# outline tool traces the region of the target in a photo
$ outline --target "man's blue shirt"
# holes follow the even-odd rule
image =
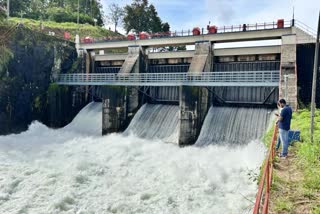
[[[279,122],[279,128],[285,130],[290,130],[290,127],[292,115],[292,110],[290,106],[286,105],[282,110],[280,115],[283,119],[280,121]]]

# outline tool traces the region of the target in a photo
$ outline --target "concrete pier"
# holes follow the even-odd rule
[[[104,87],[102,90],[104,95],[103,99],[102,120],[102,134],[104,135],[116,132],[120,132],[123,128],[126,122],[126,113],[125,92],[125,88],[123,87]]]
[[[103,123],[102,128],[102,135],[117,132],[124,130],[132,118],[139,107],[139,87],[134,87],[118,86],[114,87],[110,86],[106,86],[102,91],[103,97],[103,112],[102,119]],[[125,75],[129,73],[138,73],[144,69],[144,57],[139,46],[129,46],[128,49],[128,55],[125,60],[119,73],[121,75]]]
[[[297,96],[298,92],[297,81],[296,56],[296,48],[297,50],[296,41],[296,34],[291,34],[289,35],[285,35],[282,37],[281,56],[281,61],[279,91],[279,97],[282,98],[286,99],[289,105],[295,110],[297,110],[298,106]]]
[[[208,109],[208,94],[207,90],[202,88],[196,87],[184,86],[180,86],[180,101],[179,99],[180,106],[180,126],[179,141],[179,145],[190,145],[195,143],[199,134],[201,130],[201,127]]]
[[[195,143],[200,132],[202,124],[208,109],[208,90],[204,88],[200,87],[196,87],[180,86],[180,94],[179,98],[180,110],[180,126],[179,141],[179,145],[189,145]],[[211,56],[213,56],[211,42],[207,41],[200,41],[195,44],[195,50],[188,73],[201,72],[207,72],[211,70],[213,61]]]

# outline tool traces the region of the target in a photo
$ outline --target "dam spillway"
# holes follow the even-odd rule
[[[125,137],[131,134],[141,138],[157,140],[157,139],[161,140],[165,142],[178,143],[179,127],[179,107],[174,105],[160,105],[144,104],[139,110],[124,133]]]
[[[270,110],[264,108],[224,107],[211,107],[208,112],[197,141],[195,144],[197,146],[204,146],[212,144],[226,145],[239,145],[247,143],[253,140],[257,140],[261,138],[265,132],[269,121],[270,116]]]

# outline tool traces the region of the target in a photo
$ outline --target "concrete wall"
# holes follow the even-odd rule
[[[188,73],[206,72],[210,72],[212,70],[213,54],[211,43],[212,42],[206,41],[199,41],[195,43],[195,48],[194,55],[191,62]]]
[[[296,36],[295,34],[291,34],[289,35],[285,35],[282,37],[281,58],[281,65],[279,89],[279,98],[283,98],[286,99],[287,103],[295,110],[297,110],[298,105],[297,96],[298,91],[297,84],[296,60],[296,55],[297,51],[296,44]]]
[[[125,127],[126,121],[126,103],[125,94],[126,92],[124,87],[116,87],[106,86],[102,88],[103,99],[102,97],[103,102],[102,119],[102,133],[103,135],[115,132],[119,132],[120,131]]]
[[[179,141],[179,145],[183,146],[184,145],[190,145],[195,143],[200,132],[202,124],[206,115],[208,108],[208,93],[207,89],[196,87],[184,86],[180,86],[179,90],[180,94],[179,107],[180,105],[180,126]]]
[[[199,134],[201,130],[201,127],[208,109],[208,92],[207,88],[186,86],[181,86],[180,89],[179,103],[180,105],[180,126],[179,141],[179,145],[189,145],[195,143]],[[213,55],[211,42],[205,41],[197,42],[195,46],[195,54],[192,60],[188,73],[199,72],[208,72],[212,70]]]
[[[139,107],[139,87],[105,87],[104,97],[102,98],[103,102],[103,120],[102,133],[107,134],[124,130],[132,118]],[[145,66],[144,65],[145,60],[140,47],[136,46],[130,46],[128,49],[128,55],[120,71],[121,75],[125,75],[128,73],[138,73],[144,70]]]

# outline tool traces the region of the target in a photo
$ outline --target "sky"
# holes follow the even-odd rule
[[[317,20],[320,8],[320,0],[149,0],[150,3],[154,4],[162,21],[170,23],[171,31],[178,31],[190,29],[194,27],[206,28],[206,27],[210,20],[212,25],[221,26],[228,25],[251,24],[276,21],[278,19],[282,18],[286,20],[292,19],[293,13],[293,6],[295,9],[295,18],[300,21],[309,26],[315,30],[317,27]],[[106,16],[108,13],[108,5],[112,3],[116,3],[123,7],[127,4],[131,4],[132,0],[102,0]],[[124,33],[121,29],[120,32]]]

